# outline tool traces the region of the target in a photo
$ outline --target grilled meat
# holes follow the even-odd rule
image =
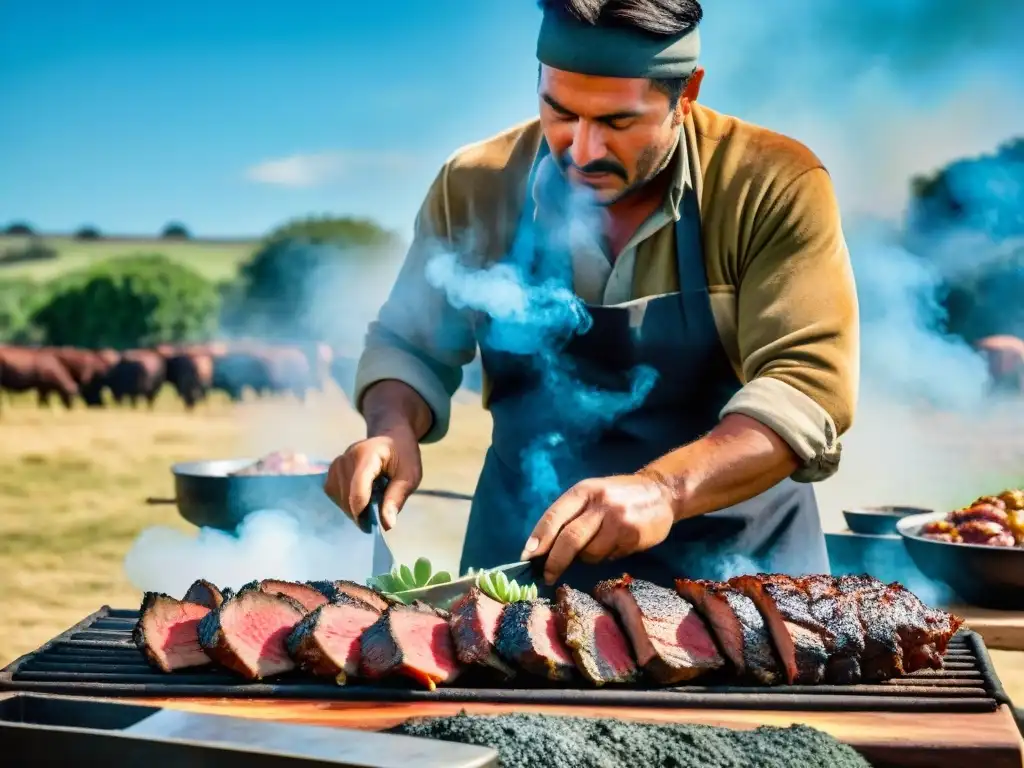
[[[382,612],[388,608],[389,604],[380,593],[370,588],[351,581],[339,580],[332,582],[333,586],[337,593],[344,594],[361,600]]]
[[[207,607],[190,602],[180,601],[165,594],[146,592],[140,610],[140,617],[133,630],[132,636],[135,643],[152,665],[165,672],[207,665],[210,660],[198,642],[198,627],[200,622],[211,610]]]
[[[219,607],[230,594],[225,596],[220,589],[211,583],[203,579],[197,579],[189,588],[183,598],[183,601],[200,605],[213,609]]]
[[[558,622],[559,635],[570,650],[577,667],[587,679],[598,686],[610,683],[627,683],[635,681],[639,676],[639,670],[632,656],[632,650],[613,613],[590,595],[562,584],[556,592],[556,615]]]
[[[307,613],[302,605],[286,595],[269,593],[256,589],[242,590],[218,608],[209,612],[198,626],[199,643],[208,656],[223,666],[251,680],[258,680],[292,670],[296,665],[287,653],[286,640],[293,629]]]
[[[315,609],[329,602],[328,597],[315,587],[309,584],[271,579],[251,582],[242,587],[240,591],[258,590],[270,594],[280,594],[291,598],[300,604],[307,612]]]
[[[502,615],[506,606],[483,593],[478,587],[473,587],[469,592],[461,597],[452,605],[449,624],[458,659],[462,664],[484,666],[494,670],[507,680],[515,676],[515,669],[503,661],[498,654],[495,647]]]
[[[750,598],[728,585],[711,581],[676,579],[676,588],[681,596],[694,605],[712,629],[721,650],[735,668],[738,675],[751,677],[764,684],[773,685],[782,681],[782,670],[772,645],[771,638],[763,618]]]
[[[460,671],[448,623],[445,619],[433,612],[406,606],[391,606],[370,626],[363,633],[360,640],[361,645],[360,674],[372,680],[392,675],[409,677],[433,691],[438,683],[450,683],[459,675]]]
[[[303,618],[287,637],[286,646],[288,653],[300,668],[318,676],[333,677],[337,683],[344,684],[348,677],[358,674],[360,661],[360,640],[362,633],[379,618],[380,612],[356,599],[344,596],[338,602],[322,605]]]
[[[791,577],[779,574],[759,574],[755,576],[740,576],[730,580],[729,584],[749,597],[754,603],[764,618],[772,637],[786,676],[789,684],[813,684],[823,681],[828,654],[825,643],[833,638],[830,633],[814,616],[811,609],[811,598]]]
[[[519,601],[506,606],[499,625],[496,647],[501,656],[529,673],[555,681],[568,681],[574,677],[576,668],[571,654],[559,636],[556,616],[549,601],[540,599],[529,601]]]
[[[724,660],[718,651],[707,626],[694,608],[675,591],[625,575],[621,578],[602,582],[595,587],[594,594],[599,601],[615,611],[625,628],[638,662],[658,683],[671,684],[689,680],[701,674],[724,666]]]

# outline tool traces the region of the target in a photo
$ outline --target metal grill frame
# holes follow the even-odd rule
[[[1010,704],[981,637],[972,631],[960,631],[951,641],[942,671],[926,670],[878,684],[756,687],[724,684],[692,685],[653,689],[627,687],[601,688],[562,688],[540,682],[530,687],[445,687],[432,691],[413,689],[401,682],[339,686],[296,672],[270,682],[247,682],[220,668],[200,668],[167,674],[151,667],[131,640],[131,632],[140,612],[103,607],[34,651],[19,658],[0,671],[0,690],[8,690],[94,697],[185,697],[305,699],[370,702],[420,702],[431,701],[762,710],[980,713],[994,711],[1002,704]]]

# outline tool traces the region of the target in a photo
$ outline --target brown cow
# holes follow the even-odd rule
[[[3,389],[8,392],[24,392],[35,389],[39,405],[48,405],[50,394],[56,394],[67,409],[72,409],[73,399],[79,392],[77,384],[67,369],[52,352],[44,350],[7,346],[2,346],[0,350],[0,363],[3,367]]]
[[[76,383],[84,402],[90,407],[99,407],[103,405],[102,392],[106,384],[106,377],[114,363],[110,361],[110,357],[95,351],[70,347],[45,348],[51,352],[62,362]]]
[[[160,389],[166,380],[166,364],[164,358],[154,350],[149,349],[127,350],[108,373],[107,382],[115,401],[120,405],[127,398],[132,407],[136,407],[139,398],[144,398],[151,409]]]
[[[985,357],[994,389],[1003,391],[1024,392],[1024,340],[1010,335],[995,335],[981,339],[975,343],[975,349]]]

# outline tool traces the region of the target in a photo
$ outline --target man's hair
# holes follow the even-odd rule
[[[654,36],[675,36],[700,24],[703,14],[699,0],[538,0],[544,12],[554,11],[568,14],[588,23],[600,26],[628,26]]]
[[[545,13],[556,12],[570,15],[582,21],[599,26],[628,26],[654,37],[668,37],[683,33],[700,24],[704,14],[699,0],[538,0],[538,4]],[[675,109],[690,77],[675,78],[653,78],[651,83],[668,97],[671,107]]]

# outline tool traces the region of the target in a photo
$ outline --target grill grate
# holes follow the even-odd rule
[[[690,685],[652,690],[627,688],[603,689],[536,687],[444,687],[432,692],[404,687],[400,683],[338,686],[299,674],[257,684],[241,681],[229,672],[211,668],[165,674],[151,668],[132,641],[131,632],[139,611],[103,608],[54,639],[0,671],[0,689],[88,696],[286,698],[362,701],[445,701],[699,708],[831,711],[948,712],[989,712],[1008,702],[983,642],[976,633],[964,631],[952,638],[942,671],[924,670],[900,679],[878,684],[756,687],[729,685]]]

